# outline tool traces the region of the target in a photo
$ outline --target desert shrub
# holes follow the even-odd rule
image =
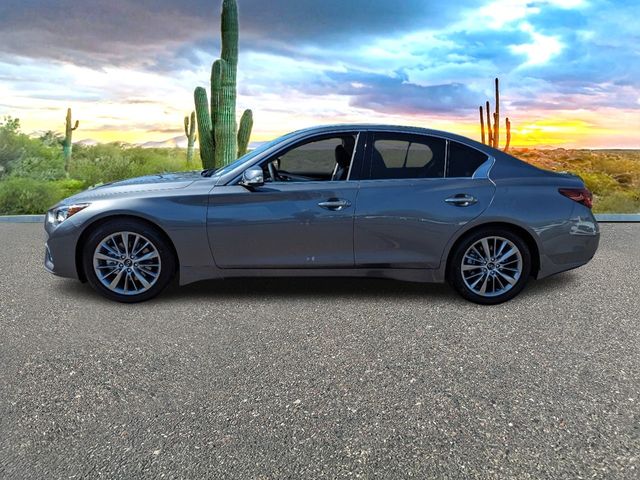
[[[145,149],[137,147],[127,149],[127,154],[136,167],[136,173],[139,175],[145,175],[154,173],[167,172],[183,171],[189,168],[186,163],[186,152],[182,149],[169,149],[163,148]],[[191,169],[197,168],[191,165]]]
[[[53,180],[65,178],[64,165],[61,147],[55,140],[55,135],[51,134],[45,138],[50,141],[46,142],[39,138],[33,138],[20,132],[20,125],[19,120],[7,117],[0,125],[0,176],[10,175],[43,180]]]
[[[6,179],[0,182],[0,214],[37,214],[46,212],[47,209],[61,199],[59,187],[53,182],[39,180],[28,178],[19,178],[15,177]]]
[[[57,200],[63,199],[73,195],[81,191],[85,190],[85,184],[83,181],[75,179],[62,179],[52,183],[56,189]]]
[[[65,198],[84,190],[84,182],[72,179],[66,179],[54,181],[48,181],[29,178],[11,177],[0,181],[0,214],[41,214],[56,203]]]
[[[87,147],[77,148],[69,164],[69,173],[70,177],[83,181],[86,187],[101,183],[132,177],[134,169],[130,160],[124,156],[122,149],[117,144],[106,144]]]
[[[611,192],[603,196],[597,196],[594,200],[594,211],[598,213],[640,213],[640,191],[636,190],[637,191],[621,191]]]
[[[40,180],[56,180],[65,178],[64,161],[61,152],[54,152],[50,147],[42,147],[40,152],[24,152],[22,156],[11,163],[10,174],[13,176],[30,178]]]
[[[603,195],[614,190],[618,187],[618,182],[613,178],[607,174],[595,172],[590,172],[578,171],[574,172],[582,178],[588,188],[596,195]]]
[[[118,144],[102,144],[97,146],[80,147],[75,150],[69,166],[69,175],[73,178],[83,180],[86,187],[94,185],[144,175],[172,171],[186,170],[186,153],[172,149],[145,149],[137,147],[128,147]]]

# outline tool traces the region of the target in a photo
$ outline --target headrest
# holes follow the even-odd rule
[[[335,149],[335,158],[338,165],[342,167],[348,167],[351,159],[345,147],[341,145],[337,145]]]

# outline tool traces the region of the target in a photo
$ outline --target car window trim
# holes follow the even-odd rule
[[[369,130],[365,147],[365,159],[363,163],[368,165],[367,178],[361,180],[399,180],[403,181],[410,180],[421,180],[420,178],[408,179],[370,179],[372,163],[372,149],[376,133],[381,133],[395,134],[408,136],[431,137],[445,140],[445,152],[444,173],[443,177],[432,177],[432,179],[490,179],[489,174],[495,162],[495,157],[480,149],[463,141],[453,140],[443,135],[400,130],[374,129]],[[457,177],[451,176],[447,176],[447,168],[449,163],[450,145],[452,141],[464,146],[475,150],[487,156],[487,160],[478,167],[471,176]],[[428,178],[422,178],[423,181]]]

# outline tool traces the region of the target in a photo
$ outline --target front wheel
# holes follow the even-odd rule
[[[127,303],[139,302],[155,297],[169,284],[175,273],[176,261],[172,250],[162,235],[152,226],[133,220],[111,220],[99,226],[91,232],[83,248],[83,267],[88,281],[94,289],[109,299]]]
[[[457,291],[465,298],[473,302],[481,304],[496,304],[509,300],[517,295],[525,286],[531,273],[531,254],[525,241],[518,235],[507,229],[490,228],[480,230],[469,235],[460,242],[456,248],[449,266],[449,280]]]

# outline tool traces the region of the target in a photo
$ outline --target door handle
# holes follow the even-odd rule
[[[351,202],[347,200],[343,199],[332,199],[318,203],[318,207],[319,206],[326,209],[335,211],[339,211],[350,206],[351,206]]]
[[[477,203],[477,199],[473,196],[465,194],[458,194],[454,196],[444,200],[448,204],[463,207],[469,206]]]

